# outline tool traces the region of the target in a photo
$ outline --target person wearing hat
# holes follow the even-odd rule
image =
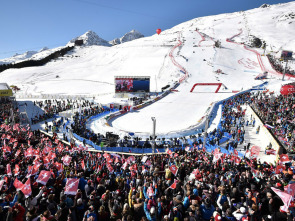
[[[156,215],[156,210],[154,206],[150,208],[152,209],[148,210],[147,205],[147,200],[148,202],[147,198],[144,203],[144,210],[146,217],[148,220],[149,221],[155,221],[157,220]]]
[[[246,218],[248,217],[246,213],[247,211],[245,207],[241,207],[232,213],[233,215],[237,220],[238,221],[242,221],[244,217],[245,218]]]

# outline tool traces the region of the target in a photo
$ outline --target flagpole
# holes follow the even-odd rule
[[[152,150],[153,155],[155,152],[155,138],[156,124],[156,118],[155,117],[151,117],[151,118],[153,122],[153,135]]]

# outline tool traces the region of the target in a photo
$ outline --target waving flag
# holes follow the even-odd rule
[[[58,172],[62,172],[63,170],[63,164],[61,163],[56,162],[55,165],[56,169],[57,167]]]
[[[21,182],[16,178],[15,179],[13,184],[14,186],[17,190],[20,190],[24,184]]]
[[[175,176],[178,170],[178,167],[175,165],[171,165],[169,169],[170,169],[171,173],[172,172]]]
[[[79,181],[79,179],[75,178],[68,178],[66,183],[65,190],[65,194],[74,195],[76,195],[78,187]]]
[[[282,170],[285,170],[285,166],[281,165],[277,165],[275,172],[277,174],[279,174],[284,171]]]
[[[282,200],[284,204],[284,207],[282,207],[288,209],[289,206],[292,198],[292,195],[291,195],[280,190],[273,187],[270,188],[282,199]]]
[[[36,182],[40,183],[44,185],[46,185],[51,175],[51,172],[49,171],[42,170],[39,175],[36,181]]]
[[[10,164],[7,164],[6,167],[6,171],[8,176],[11,176],[12,175],[11,171],[11,167]]]
[[[266,152],[267,155],[276,155],[276,150],[272,149],[267,149]]]
[[[129,164],[131,162],[135,162],[135,157],[133,156],[129,156],[127,159],[128,162],[129,160]]]
[[[126,161],[122,166],[123,169],[126,170],[128,163]]]
[[[149,160],[148,159],[145,163],[145,165],[150,166],[151,166],[151,161]]]
[[[86,170],[86,166],[85,165],[84,160],[81,161],[81,166],[84,171]]]
[[[176,179],[174,182],[169,188],[174,189],[176,188],[178,182],[177,181]]]
[[[288,184],[288,185],[284,187],[284,192],[288,193],[289,194],[294,197],[295,193],[295,183],[291,183],[293,184]]]
[[[29,177],[26,182],[23,185],[20,190],[22,191],[26,198],[28,198],[31,194],[32,193],[30,179]]]
[[[167,155],[168,153],[170,157],[173,157],[173,154],[171,150],[169,149],[166,151]]]
[[[20,168],[18,164],[15,164],[15,166],[14,173],[16,177],[19,173],[20,171]]]
[[[110,158],[110,155],[108,153],[104,153],[103,155],[105,159],[106,157],[106,159]]]
[[[147,156],[144,156],[141,161],[141,162],[145,163],[148,158]]]
[[[1,180],[0,183],[0,192],[5,181],[3,180]]]
[[[280,157],[280,161],[283,163],[289,163],[290,162],[289,157],[287,154],[281,154]]]
[[[64,164],[68,166],[70,164],[72,157],[71,157],[68,155],[64,156],[62,159]]]
[[[254,158],[259,156],[260,151],[260,147],[258,146],[252,146],[250,150],[250,156]]]
[[[113,167],[109,164],[107,164],[107,167],[110,173],[114,172],[114,171]]]
[[[268,124],[264,124],[264,128],[265,127],[269,129],[273,129],[275,127]]]
[[[32,157],[33,155],[33,148],[31,147],[27,149],[26,153],[26,157]]]
[[[196,169],[194,169],[192,173],[193,174],[196,176],[197,175],[200,173],[198,168]]]

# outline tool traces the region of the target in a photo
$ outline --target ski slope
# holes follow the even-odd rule
[[[266,42],[266,52],[277,56],[283,48],[287,50],[294,48],[295,22],[291,15],[295,10],[295,1],[290,3],[275,5],[265,8],[259,8],[247,11],[197,18],[178,25],[168,30],[162,31],[161,35],[154,35],[111,47],[97,46],[77,47],[65,56],[57,59],[43,66],[18,69],[9,69],[1,73],[1,81],[18,86],[21,90],[18,95],[28,99],[34,96],[41,99],[51,95],[55,98],[64,95],[68,95],[75,99],[84,96],[106,104],[123,100],[115,97],[114,76],[150,76],[151,92],[159,92],[163,86],[172,85],[176,82],[182,81],[176,92],[172,92],[162,99],[142,109],[134,111],[116,118],[110,123],[112,127],[107,128],[104,121],[96,121],[91,123],[90,127],[96,132],[104,133],[108,130],[113,131],[134,132],[150,134],[152,129],[152,117],[157,118],[157,125],[156,132],[163,135],[186,129],[198,123],[212,103],[232,96],[234,91],[246,90],[264,82],[253,78],[263,71],[269,71],[268,86],[271,91],[278,92],[282,84],[293,80],[282,82],[280,80],[282,76],[274,71],[265,56],[261,56],[264,52],[261,48],[255,49],[249,47],[251,36],[255,36]],[[212,87],[197,87],[193,93],[189,92],[195,83],[222,83],[225,87],[221,88],[220,93],[212,93],[216,89]],[[222,43],[220,48],[215,48],[214,43],[218,40]],[[222,74],[215,73],[217,69],[222,69]],[[290,62],[290,66],[295,70],[294,64]]]

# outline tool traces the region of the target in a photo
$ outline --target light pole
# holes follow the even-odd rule
[[[153,122],[153,132],[152,139],[153,137],[152,148],[152,152],[155,153],[155,139],[156,125],[156,118],[155,117],[151,117],[151,118]]]
[[[209,117],[207,114],[205,124],[204,136],[203,143],[203,147],[207,147],[206,146],[207,133],[209,122]]]

